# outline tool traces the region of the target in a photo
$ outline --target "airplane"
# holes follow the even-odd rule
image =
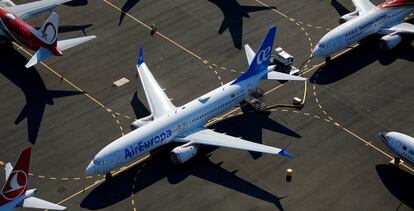
[[[369,0],[351,0],[357,9],[350,13],[343,15],[340,19],[340,23],[343,23],[323,36],[312,52],[312,57],[324,57],[329,62],[331,54],[346,48],[368,36],[375,34],[385,35],[379,40],[379,46],[381,49],[388,50],[392,49],[398,45],[402,40],[402,34],[414,34],[414,25],[404,22],[405,17],[414,11],[414,0],[389,0],[377,6],[373,5]]]
[[[85,170],[86,175],[106,175],[106,179],[111,177],[111,171],[135,159],[156,148],[171,142],[184,143],[171,151],[170,158],[174,164],[183,164],[197,154],[199,145],[206,145],[231,148],[265,153],[276,154],[287,157],[291,157],[290,153],[285,150],[252,142],[239,138],[219,133],[204,127],[208,121],[240,103],[247,96],[255,90],[259,82],[264,79],[277,80],[296,80],[303,81],[308,79],[305,78],[268,70],[269,60],[276,31],[276,26],[269,30],[256,55],[247,44],[245,51],[250,64],[248,69],[238,78],[180,107],[175,107],[154,78],[144,61],[142,47],[140,51],[136,67],[141,80],[150,109],[150,115],[133,122],[131,126],[134,130],[109,144],[96,154]]]
[[[396,132],[382,132],[378,134],[378,135],[382,141],[389,149],[395,153],[401,158],[409,163],[413,166],[414,166],[414,138],[404,134]]]
[[[33,66],[39,62],[53,55],[58,56],[62,56],[62,52],[68,49],[88,41],[97,37],[95,36],[88,36],[65,40],[57,41],[58,33],[58,26],[59,18],[57,14],[53,11],[42,27],[38,30],[23,21],[30,17],[52,9],[58,5],[71,1],[72,0],[44,0],[20,5],[16,5],[9,0],[1,0],[0,5],[0,24],[0,36],[5,37],[22,45],[23,45],[36,52],[26,65],[26,68]]]
[[[34,197],[34,194],[38,191],[35,189],[27,190],[28,173],[30,162],[31,147],[29,146],[24,149],[21,153],[14,167],[8,162],[5,166],[5,176],[6,182],[2,189],[0,197],[0,211],[10,211],[14,210],[19,207],[26,208],[45,209],[54,210],[63,210],[67,208],[38,198]]]

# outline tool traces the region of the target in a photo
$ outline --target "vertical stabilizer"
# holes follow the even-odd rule
[[[57,41],[58,37],[58,33],[59,17],[57,13],[53,12],[44,23],[42,27],[38,30],[33,30],[32,33],[39,39],[46,44],[52,46],[56,46]]]
[[[267,72],[268,67],[274,40],[277,28],[275,27],[270,28],[257,53],[252,60],[249,67],[245,73],[244,73],[231,84],[234,84],[240,82],[258,74]]]

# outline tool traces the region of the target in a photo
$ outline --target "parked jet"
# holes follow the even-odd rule
[[[247,141],[242,139],[219,133],[204,127],[208,121],[241,102],[245,97],[255,90],[260,80],[264,79],[287,80],[307,80],[305,78],[272,71],[268,71],[269,60],[276,31],[276,27],[270,29],[257,54],[247,47],[246,52],[248,58],[251,63],[247,71],[238,78],[180,107],[175,107],[154,78],[144,61],[142,49],[139,54],[137,68],[151,112],[150,116],[134,121],[132,126],[137,129],[119,138],[102,149],[89,164],[85,171],[87,175],[98,174],[106,174],[110,177],[110,171],[132,161],[147,152],[170,142],[179,142],[184,144],[173,149],[170,154],[172,161],[177,164],[182,164],[197,154],[199,145],[207,145],[232,148],[280,155],[290,157],[291,155],[285,150]]]
[[[28,173],[30,162],[31,147],[28,147],[23,150],[18,159],[14,167],[9,163],[6,164],[5,169],[5,176],[6,182],[2,190],[0,198],[0,210],[3,211],[16,210],[14,209],[18,207],[29,208],[43,209],[58,210],[63,210],[67,208],[35,197],[34,196],[37,190],[35,189],[27,190]]]
[[[383,132],[378,134],[381,139],[386,146],[395,153],[401,158],[409,163],[414,166],[414,138],[404,134],[396,132],[391,132],[385,133]]]
[[[384,3],[378,6],[374,6],[369,0],[351,0],[356,7],[356,11],[343,15],[340,19],[340,23],[343,23],[329,32],[324,36],[322,38],[312,51],[312,57],[324,57],[329,60],[331,55],[336,52],[346,48],[368,36],[377,33],[384,36],[380,39],[379,44],[380,48],[388,50],[397,46],[401,41],[404,34],[414,34],[414,25],[404,22],[405,17],[414,11],[414,0],[388,0]]]
[[[0,35],[25,46],[36,52],[26,65],[26,69],[53,55],[58,56],[62,56],[62,51],[66,50],[95,38],[97,36],[89,36],[65,40],[57,41],[58,33],[58,23],[59,19],[57,14],[53,12],[49,17],[42,27],[38,30],[27,24],[24,20],[32,16],[51,9],[62,3],[68,2],[71,0],[45,0],[19,5],[14,5],[14,3],[9,0],[0,0],[0,18],[1,26]]]

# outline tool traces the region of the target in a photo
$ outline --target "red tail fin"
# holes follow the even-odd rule
[[[19,157],[4,186],[1,193],[0,200],[0,206],[24,194],[27,188],[28,172],[30,164],[31,147],[29,146],[24,149],[21,153]]]

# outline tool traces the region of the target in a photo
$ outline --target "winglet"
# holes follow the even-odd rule
[[[291,158],[292,156],[292,154],[288,152],[283,149],[278,153],[278,154],[285,157]]]
[[[144,49],[140,48],[139,53],[137,64],[137,66],[140,66],[143,62],[144,64],[143,50]]]

